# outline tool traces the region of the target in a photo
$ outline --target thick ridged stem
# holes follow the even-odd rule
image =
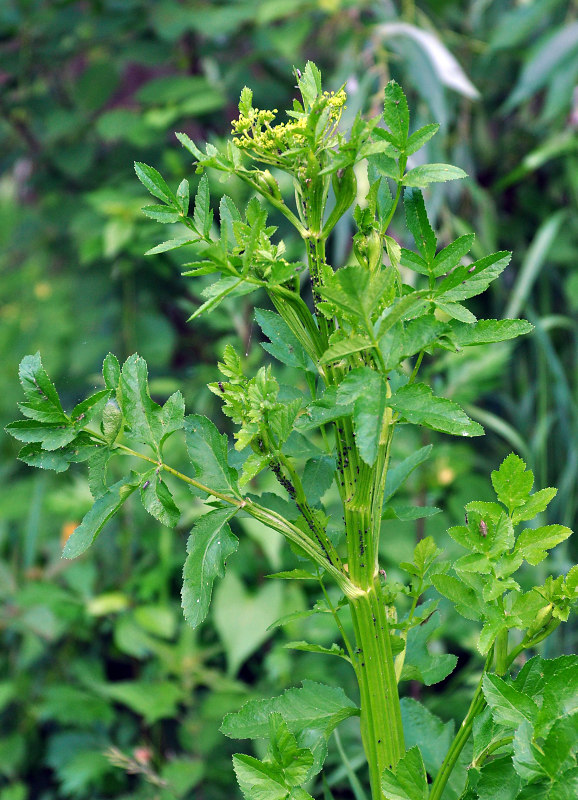
[[[403,732],[398,692],[385,608],[378,577],[370,588],[360,596],[349,600],[355,633],[357,649],[356,670],[360,692],[362,741],[368,762],[373,800],[382,800],[381,777],[384,769],[394,767],[404,753]]]

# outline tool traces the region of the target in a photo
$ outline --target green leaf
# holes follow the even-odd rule
[[[515,552],[526,560],[529,564],[537,565],[547,557],[548,551],[567,539],[572,534],[572,530],[564,525],[554,524],[532,529],[533,528],[523,530],[519,535],[516,544]]]
[[[83,433],[70,443],[54,451],[43,450],[41,443],[31,443],[24,446],[18,453],[18,459],[29,465],[34,467],[52,470],[58,473],[66,471],[72,463],[82,462],[89,458],[96,448]]]
[[[230,678],[234,677],[245,660],[255,652],[270,635],[269,626],[280,616],[283,606],[284,588],[279,582],[269,582],[250,593],[235,572],[230,571],[216,589],[213,606],[212,619],[224,648],[227,661],[227,673]]]
[[[506,341],[531,332],[534,327],[525,320],[479,320],[472,324],[457,322],[450,322],[450,334],[452,339],[458,347],[462,347],[499,342]]]
[[[118,360],[114,354],[108,353],[103,362],[102,372],[106,388],[111,391],[115,391],[118,387],[120,380],[121,369]]]
[[[436,288],[436,296],[443,302],[451,302],[462,301],[482,293],[503,271],[507,266],[511,258],[511,253],[507,251],[500,251],[478,260],[468,267],[458,267],[448,276],[441,281]]]
[[[315,458],[309,459],[305,465],[302,476],[302,483],[309,502],[315,504],[320,501],[324,494],[326,493],[333,483],[335,470],[335,460],[327,455]]]
[[[394,467],[390,467],[387,474],[384,499],[385,503],[395,494],[413,471],[428,458],[434,445],[429,444],[412,453],[399,464]]]
[[[247,755],[237,753],[233,758],[233,764],[238,783],[246,800],[284,800],[288,797],[289,791],[285,784],[282,771],[277,765],[269,764]]]
[[[473,244],[475,238],[475,234],[467,234],[460,237],[439,252],[436,256],[433,262],[432,274],[436,277],[448,272],[460,264],[462,259],[470,250]]]
[[[36,408],[48,407],[58,411],[66,420],[57,392],[42,365],[40,354],[26,355],[19,364],[19,378],[27,400],[31,402]]]
[[[521,782],[513,766],[511,757],[509,755],[496,758],[483,765],[480,776],[476,786],[478,800],[515,800],[519,795]]]
[[[458,612],[467,619],[478,620],[482,615],[482,610],[480,607],[480,600],[475,591],[453,576],[442,574],[434,574],[431,578],[434,587],[444,596],[453,602]]]
[[[189,184],[188,180],[183,179],[179,185],[176,196],[181,212],[184,216],[188,215],[190,194]]]
[[[263,700],[250,700],[238,712],[226,715],[220,731],[230,738],[249,739],[266,738],[268,734],[270,714],[277,712],[282,715],[292,733],[308,729],[320,730],[327,738],[338,724],[349,717],[359,715],[359,709],[346,696],[341,688],[331,687],[305,679],[302,684],[302,688],[290,688],[279,697]]]
[[[295,426],[298,431],[308,431],[328,422],[351,415],[353,410],[353,405],[343,405],[337,402],[337,387],[328,387],[321,398],[310,403],[296,421]]]
[[[211,229],[213,213],[210,207],[210,199],[208,178],[205,172],[200,179],[195,198],[195,203],[193,220],[197,232],[202,236],[208,239]]]
[[[391,133],[391,140],[394,145],[400,149],[404,149],[408,138],[409,128],[409,110],[406,97],[401,87],[393,80],[386,85],[385,90],[383,119]]]
[[[407,225],[414,238],[417,247],[420,253],[427,263],[433,262],[435,255],[437,240],[429,222],[422,193],[416,190],[407,189],[404,194],[404,204],[405,208]]]
[[[314,372],[314,365],[304,349],[281,316],[274,312],[262,309],[255,309],[255,318],[264,335],[268,337],[271,342],[262,342],[261,346],[279,361],[290,366]]]
[[[393,505],[385,505],[383,510],[382,517],[383,520],[390,519],[396,519],[405,521],[429,518],[441,512],[441,508],[430,506],[414,506],[408,505],[397,504]]]
[[[134,166],[137,177],[149,192],[151,194],[170,206],[178,209],[178,204],[175,196],[163,178],[157,170],[143,163],[135,162]]]
[[[184,423],[184,401],[179,391],[170,397],[162,408],[150,398],[148,384],[148,372],[146,362],[137,353],[127,359],[122,368],[120,386],[122,409],[126,423],[129,425],[132,434],[141,442],[151,447],[159,459],[161,458],[161,446],[170,434],[182,428]]]
[[[428,794],[427,776],[421,753],[418,747],[413,747],[405,753],[396,766],[395,772],[386,768],[383,773],[381,781],[381,788],[388,800],[427,800]]]
[[[176,223],[182,220],[181,212],[170,209],[165,206],[157,205],[143,206],[141,210],[147,217],[164,224],[171,224]]]
[[[295,737],[290,731],[281,714],[275,713],[270,716],[270,742],[268,750],[268,759],[281,768],[285,784],[292,788],[297,786],[306,780],[314,761],[313,753],[307,748],[300,748]]]
[[[450,434],[466,436],[478,436],[483,434],[483,427],[468,417],[458,404],[448,399],[434,396],[430,387],[424,384],[414,384],[401,387],[387,400],[387,404],[400,414],[406,421]]]
[[[160,522],[165,525],[171,528],[175,527],[179,521],[180,517],[180,512],[173,499],[171,492],[154,469],[145,475],[146,479],[142,484],[140,490],[141,500],[143,505],[147,512]]]
[[[525,503],[514,510],[512,517],[512,521],[515,526],[518,522],[534,519],[538,514],[543,512],[557,493],[557,488],[547,487],[531,495]]]
[[[132,478],[124,478],[112,485],[104,495],[97,499],[80,524],[74,531],[68,540],[63,550],[63,557],[71,559],[81,555],[93,542],[104,526],[119,510],[128,497],[135,491],[140,481],[140,475]]]
[[[435,776],[440,767],[452,741],[454,726],[452,720],[445,723],[417,701],[409,697],[403,697],[400,702],[406,748],[410,749],[417,745],[422,755],[426,770],[431,776]]]
[[[197,627],[206,617],[210,603],[213,584],[216,577],[223,577],[225,569],[226,559],[238,548],[238,539],[232,533],[227,523],[237,511],[237,508],[221,508],[210,512],[202,517],[195,523],[187,543],[187,557],[183,569],[182,604],[185,618],[193,628]]]
[[[360,335],[350,335],[345,338],[340,338],[331,343],[320,359],[320,364],[325,364],[338,361],[348,355],[368,349],[373,346],[371,341],[366,336]]]
[[[461,169],[452,165],[444,164],[429,164],[416,167],[412,169],[404,175],[403,182],[404,186],[421,188],[428,186],[432,183],[444,182],[463,178],[467,177],[467,173]]]
[[[114,443],[123,427],[123,414],[115,398],[110,398],[103,409],[101,427],[106,442],[110,445]]]
[[[534,723],[538,714],[538,707],[532,699],[495,674],[484,674],[482,684],[485,699],[491,709],[493,718],[496,723],[514,729],[524,722]]]
[[[185,698],[183,689],[173,681],[153,681],[149,680],[135,681],[120,681],[98,686],[98,692],[126,706],[141,716],[148,725],[152,725],[160,719],[174,718],[178,711],[178,706]]]
[[[526,469],[526,463],[518,456],[512,453],[505,458],[498,470],[492,471],[491,476],[492,484],[498,498],[508,509],[510,513],[517,507],[524,505],[528,498],[534,482],[533,472]]]
[[[88,480],[89,486],[92,496],[96,499],[100,498],[108,491],[107,476],[108,463],[112,455],[112,451],[110,447],[95,447],[88,461]]]
[[[193,239],[189,236],[180,238],[168,240],[146,251],[144,256],[154,255],[169,251],[194,243],[199,239]]]
[[[406,654],[402,671],[401,680],[417,680],[429,686],[444,680],[454,669],[457,663],[457,656],[449,654],[430,654],[426,645],[440,625],[440,614],[436,612],[423,624],[410,629],[407,634]]]
[[[436,123],[423,126],[412,134],[411,135],[408,140],[405,149],[405,154],[408,156],[413,154],[423,147],[439,130],[440,126]]]
[[[190,460],[195,471],[195,478],[212,490],[229,494],[239,495],[236,470],[228,466],[228,453],[227,438],[225,434],[221,435],[213,423],[205,417],[200,415],[190,415],[185,418],[184,424],[186,443]]]
[[[356,440],[356,445],[363,460],[371,467],[375,462],[379,446],[387,398],[387,389],[385,381],[381,375],[367,367],[360,367],[349,372],[338,387],[337,396],[338,402],[347,405],[354,401],[353,421]]]
[[[56,450],[71,443],[78,435],[79,431],[71,425],[53,425],[36,421],[34,420],[26,419],[16,421],[8,424],[5,428],[7,432],[19,441],[30,443],[41,443],[43,449],[49,451]]]

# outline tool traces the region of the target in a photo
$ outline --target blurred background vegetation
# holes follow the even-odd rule
[[[514,448],[535,472],[537,486],[560,487],[548,521],[575,524],[578,463],[576,394],[578,275],[575,265],[578,248],[578,4],[559,0],[401,0],[180,0],[1,0],[0,11],[0,421],[15,419],[18,362],[24,354],[41,350],[45,365],[70,405],[97,383],[101,361],[109,350],[124,358],[137,349],[149,362],[158,399],[182,387],[189,408],[227,424],[205,387],[228,340],[243,349],[250,369],[264,357],[249,302],[237,297],[194,325],[186,323],[203,286],[181,278],[182,251],[145,258],[143,254],[167,233],[139,212],[147,201],[132,169],[134,159],[154,165],[174,184],[192,173],[189,158],[173,137],[179,129],[197,141],[218,141],[228,134],[242,86],[253,86],[256,106],[284,109],[295,93],[292,69],[311,58],[321,66],[328,89],[347,85],[349,122],[356,112],[378,113],[386,80],[398,79],[409,96],[414,126],[438,120],[442,127],[426,158],[460,165],[472,176],[464,183],[438,186],[426,198],[444,241],[470,230],[477,232],[475,258],[497,249],[514,250],[513,263],[495,289],[471,308],[481,317],[526,316],[536,332],[519,344],[495,345],[431,364],[439,390],[463,402],[488,431],[483,441],[455,442],[431,434],[435,455],[408,481],[407,500],[444,509],[425,524],[388,522],[388,548],[382,558],[389,577],[402,580],[394,565],[426,531],[452,554],[445,529],[462,517],[464,503],[487,495],[488,473]],[[0,800],[83,798],[229,798],[236,795],[230,759],[234,746],[217,731],[222,715],[251,697],[272,694],[305,677],[353,686],[346,666],[282,648],[287,639],[333,640],[322,614],[280,630],[266,628],[277,618],[315,602],[315,592],[263,579],[289,562],[276,536],[245,520],[241,547],[217,593],[210,617],[199,633],[188,630],[180,615],[178,589],[187,532],[197,511],[193,506],[175,534],[129,506],[117,528],[107,530],[90,556],[68,564],[60,561],[60,544],[92,503],[83,472],[39,474],[16,462],[16,443],[1,437],[0,476]],[[459,654],[458,670],[440,687],[406,686],[445,719],[459,717],[479,666],[473,629],[442,606],[446,621],[444,637],[432,646]],[[325,797],[353,798],[338,745],[330,754]],[[362,762],[360,737],[353,723],[340,734],[353,769]],[[347,261],[352,232],[344,222],[333,237],[334,264]],[[573,557],[572,545],[559,547],[540,575],[565,571]],[[568,628],[548,644],[547,656],[574,649],[577,633]],[[431,441],[398,435],[396,460]],[[225,190],[241,203],[248,199],[244,187],[231,182]],[[295,259],[301,251],[281,222],[281,233]],[[225,191],[211,174],[213,197]],[[404,237],[402,218],[394,221],[394,234]],[[174,444],[174,463],[184,457]]]

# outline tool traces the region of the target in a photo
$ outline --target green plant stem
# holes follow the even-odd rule
[[[336,727],[333,733],[336,745],[350,784],[351,788],[356,800],[367,800],[367,797],[355,772],[348,758],[342,745],[340,736]]]
[[[329,561],[322,550],[304,533],[281,515],[247,499],[232,497],[211,488],[192,478],[178,471],[166,464],[119,443],[113,446],[124,453],[156,465],[160,469],[205,493],[209,496],[213,496],[244,511],[254,518],[282,534],[287,539],[300,547],[318,564],[330,574],[347,597],[357,597],[362,591],[350,581],[345,573]],[[97,433],[87,429],[87,432],[101,443],[106,443],[105,439]]]
[[[363,745],[369,765],[370,779],[373,800],[382,800],[381,776],[384,769],[394,767],[404,752],[403,730],[396,678],[384,601],[378,575],[372,587],[358,597],[349,599],[357,646],[356,671],[359,685],[361,705],[361,729]]]
[[[489,756],[500,748],[513,742],[514,738],[513,736],[506,736],[493,742],[472,762],[471,766],[478,769],[481,767]]]
[[[474,721],[484,708],[486,704],[482,689],[483,678],[494,658],[494,648],[492,647],[488,654],[481,677],[467,713],[447,753],[430,790],[429,800],[440,800],[446,785],[458,759],[471,733]]]

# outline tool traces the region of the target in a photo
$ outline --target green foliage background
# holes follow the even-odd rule
[[[228,135],[242,86],[252,85],[259,108],[283,108],[295,93],[290,69],[312,58],[321,66],[329,89],[347,83],[349,121],[358,110],[377,112],[390,76],[405,86],[417,126],[437,120],[443,126],[429,160],[456,163],[472,176],[463,186],[440,185],[427,196],[442,241],[475,230],[474,256],[502,248],[515,251],[512,265],[478,311],[486,317],[526,316],[537,328],[522,344],[492,345],[471,355],[447,356],[443,392],[463,403],[488,432],[481,444],[398,437],[397,459],[434,441],[434,456],[409,479],[407,502],[442,506],[444,511],[424,524],[387,521],[389,543],[383,566],[395,581],[397,561],[409,557],[417,536],[429,533],[452,555],[445,528],[461,520],[465,503],[488,492],[486,476],[513,447],[535,472],[537,488],[559,486],[551,520],[572,526],[576,515],[578,462],[576,393],[578,277],[576,268],[578,176],[578,27],[575,3],[550,0],[527,2],[364,2],[360,0],[277,0],[213,2],[162,0],[5,0],[0,6],[0,406],[2,426],[12,418],[19,395],[16,366],[24,354],[37,351],[70,406],[96,381],[104,355],[111,349],[122,359],[137,349],[150,364],[153,391],[161,400],[180,387],[190,409],[228,425],[204,384],[216,379],[215,363],[229,340],[247,353],[247,372],[263,358],[251,305],[242,297],[227,302],[201,322],[185,324],[200,298],[181,276],[182,251],[146,258],[142,255],[167,234],[139,211],[148,200],[132,169],[134,159],[154,165],[176,184],[191,173],[187,155],[174,139],[173,130],[184,130],[196,141],[214,141]],[[318,656],[283,650],[284,637],[330,642],[331,628],[321,616],[294,623],[284,634],[266,628],[279,617],[307,606],[306,588],[268,583],[263,576],[284,566],[278,537],[245,520],[241,547],[217,593],[209,620],[198,634],[185,625],[177,600],[187,532],[198,510],[191,504],[176,533],[160,527],[128,504],[120,525],[103,535],[93,556],[68,564],[60,560],[61,541],[90,506],[88,486],[79,473],[39,475],[15,461],[16,443],[3,436],[0,448],[0,800],[114,797],[231,797],[231,743],[218,732],[221,717],[250,698],[271,694],[306,677],[347,686],[347,665],[330,668]],[[472,629],[446,612],[445,639],[435,644],[459,655],[458,670],[437,694],[423,689],[422,699],[445,719],[460,715],[479,666]],[[333,749],[328,775],[335,797],[351,797],[339,748]],[[354,722],[341,736],[353,769],[363,758]],[[334,235],[334,264],[348,259],[351,231],[343,224]],[[571,562],[564,544],[537,571],[559,573]],[[545,656],[575,649],[576,634],[565,627]],[[249,199],[243,186],[230,183],[226,191],[239,202]],[[213,198],[225,190],[211,175]]]

